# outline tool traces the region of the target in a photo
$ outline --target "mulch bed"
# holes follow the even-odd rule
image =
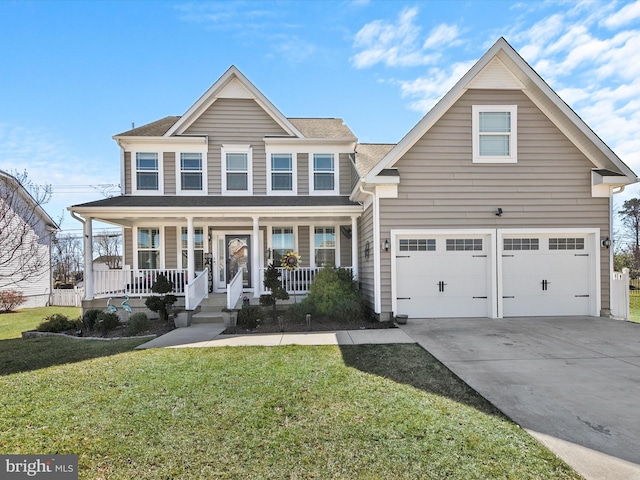
[[[240,325],[227,328],[222,334],[236,335],[239,334],[255,334],[270,333],[293,332],[328,331],[378,329],[397,328],[397,325],[391,321],[381,321],[355,320],[346,322],[327,317],[312,317],[310,328],[305,321],[301,322],[285,322],[283,330],[278,323],[271,318],[260,321],[256,329],[250,329],[245,326]]]
[[[173,321],[169,322],[164,322],[156,319],[148,321],[150,325],[148,330],[134,334],[133,335],[128,332],[126,324],[121,324],[113,330],[109,331],[104,334],[97,330],[90,332],[75,330],[69,330],[61,333],[64,335],[73,337],[82,338],[114,339],[121,338],[141,337],[154,335],[156,336],[160,336],[174,329]]]

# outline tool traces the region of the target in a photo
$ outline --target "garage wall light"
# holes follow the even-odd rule
[[[390,247],[390,244],[388,239],[385,239],[382,246],[385,252],[388,252]]]
[[[611,245],[611,241],[609,237],[608,236],[601,240],[601,246],[605,248],[610,248]]]
[[[497,208],[496,215],[496,216],[501,217],[503,213],[503,209],[501,208]]]

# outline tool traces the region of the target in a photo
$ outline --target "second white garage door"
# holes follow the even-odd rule
[[[484,317],[491,316],[491,299],[492,295],[490,270],[491,252],[491,237],[487,235],[450,235],[434,236],[407,236],[397,240],[396,266],[397,278],[396,293],[397,313],[414,317]]]

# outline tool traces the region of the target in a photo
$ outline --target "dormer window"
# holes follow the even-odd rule
[[[222,192],[231,195],[252,195],[252,150],[250,146],[233,145],[231,146],[223,146],[222,151]]]
[[[473,105],[472,110],[473,152],[473,163],[517,163],[517,105]]]

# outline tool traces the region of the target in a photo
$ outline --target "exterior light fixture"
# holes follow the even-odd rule
[[[496,215],[496,216],[501,217],[503,213],[503,209],[501,208],[497,208]]]
[[[385,239],[383,243],[383,248],[385,252],[388,252],[390,247],[390,244],[388,239]]]
[[[605,248],[610,248],[612,242],[611,241],[609,237],[608,236],[601,240],[601,246]]]

